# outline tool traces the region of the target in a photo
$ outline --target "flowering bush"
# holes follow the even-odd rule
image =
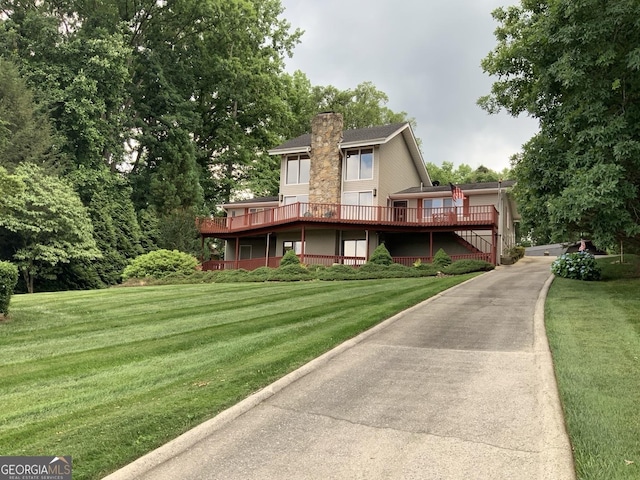
[[[586,251],[572,253],[566,253],[557,258],[551,265],[551,271],[556,275],[565,278],[592,281],[601,279],[601,271],[595,260],[594,256]]]

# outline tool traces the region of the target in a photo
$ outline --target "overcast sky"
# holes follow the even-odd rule
[[[421,139],[424,159],[437,165],[449,160],[456,165],[464,163],[476,168],[481,164],[498,171],[509,165],[509,159],[536,132],[537,122],[527,117],[513,118],[506,114],[488,115],[475,104],[478,97],[489,93],[492,81],[481,69],[480,61],[497,45],[493,33],[497,25],[490,14],[496,7],[517,3],[511,0],[280,0],[285,10],[283,15],[292,25],[305,31],[292,59],[287,60],[287,71],[302,70],[314,85],[332,85],[342,90],[354,87],[367,80],[389,96],[388,107],[394,111],[404,111],[417,121],[416,136]]]

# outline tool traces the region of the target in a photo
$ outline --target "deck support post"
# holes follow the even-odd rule
[[[268,267],[269,265],[269,257],[270,241],[270,237],[271,233],[270,232],[266,234],[266,242],[265,261],[265,266]]]
[[[236,237],[235,254],[235,268],[236,270],[239,269],[239,253],[240,241],[240,237]]]
[[[368,262],[369,258],[369,238],[370,240],[369,230],[365,230],[366,247],[365,252],[365,263]]]
[[[306,226],[302,225],[301,234],[301,263],[304,263],[305,249],[305,227]]]

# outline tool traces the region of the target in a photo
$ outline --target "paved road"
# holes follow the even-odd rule
[[[200,427],[110,476],[109,480],[136,479],[458,479],[574,479],[572,459],[559,405],[542,319],[543,298],[549,283],[549,258],[525,258],[515,265],[501,267],[407,311],[297,372]]]

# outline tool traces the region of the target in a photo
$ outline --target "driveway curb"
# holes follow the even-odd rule
[[[534,350],[537,373],[540,384],[540,389],[538,393],[538,401],[543,409],[543,435],[540,468],[538,478],[542,480],[556,480],[560,477],[564,480],[576,480],[572,449],[567,431],[559,395],[552,357],[546,333],[544,314],[546,297],[555,275],[551,274],[540,291],[536,304],[534,315]]]

